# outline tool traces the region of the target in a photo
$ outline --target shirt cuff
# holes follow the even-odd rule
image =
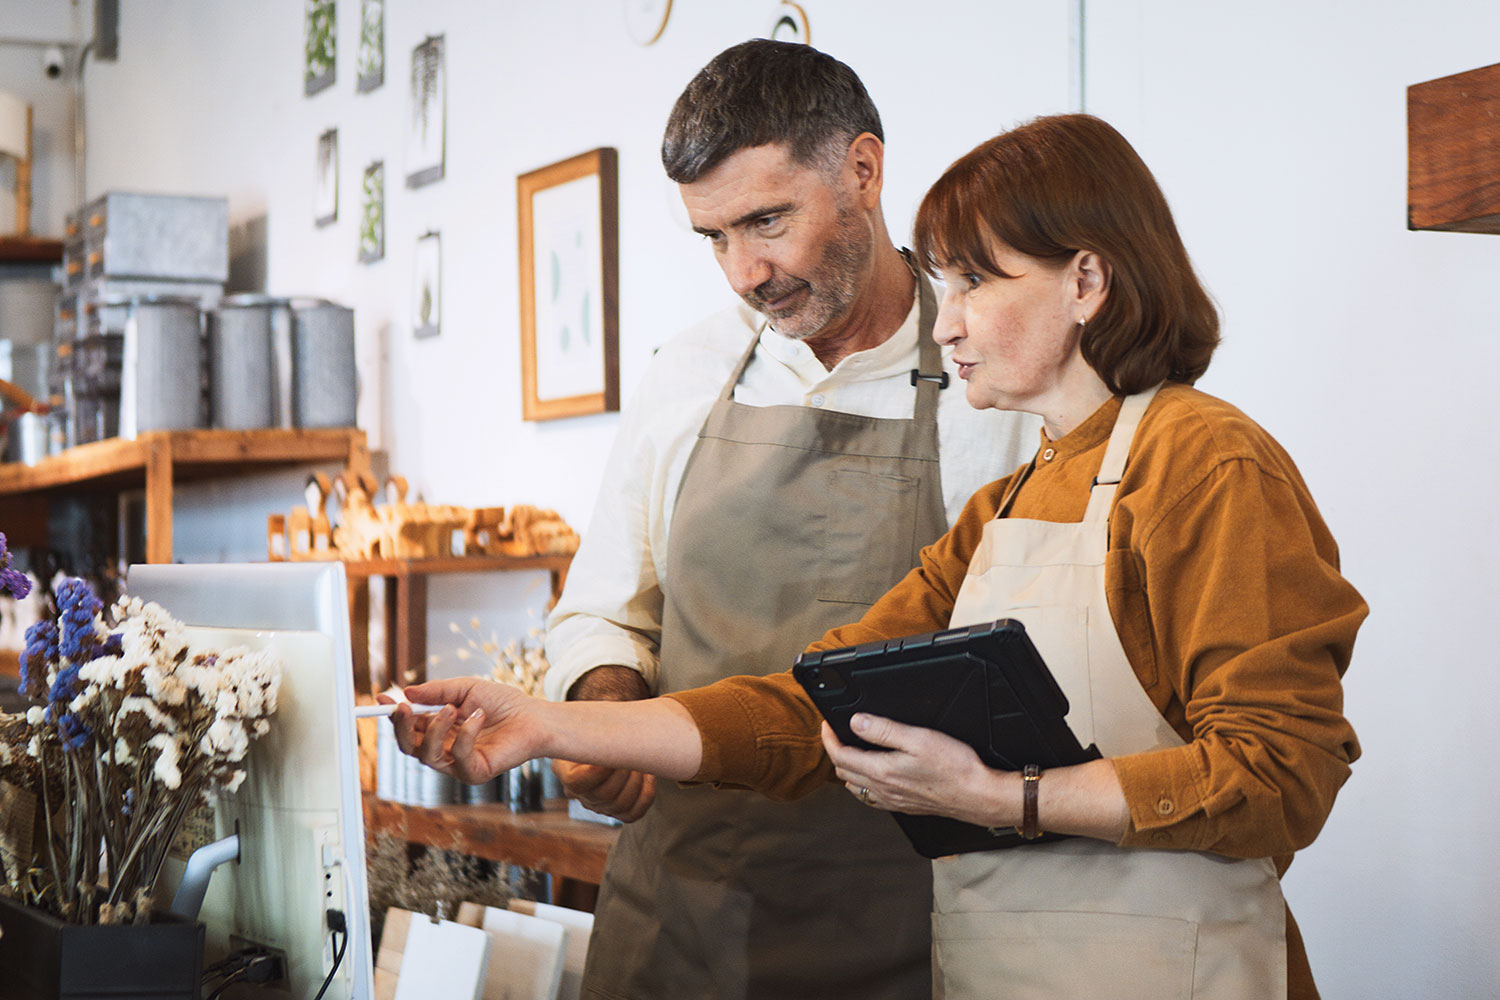
[[[727,783],[748,787],[752,785],[756,769],[757,734],[752,714],[734,692],[722,684],[672,693],[664,696],[681,704],[689,713],[701,736],[702,756],[699,771],[692,777],[691,782]]]
[[[561,650],[547,649],[549,664],[544,683],[544,692],[548,700],[558,702],[566,700],[568,691],[583,675],[600,666],[609,665],[623,666],[639,671],[651,689],[655,690],[659,673],[659,662],[655,657],[647,656],[639,645],[622,636],[595,635],[581,638],[568,644]]]
[[[1209,821],[1203,809],[1204,797],[1192,747],[1182,746],[1123,756],[1112,760],[1129,809],[1130,823],[1119,846],[1198,850],[1210,841]]]

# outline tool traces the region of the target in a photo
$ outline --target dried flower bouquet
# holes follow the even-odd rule
[[[29,862],[3,874],[1,889],[72,924],[146,922],[156,881],[182,819],[196,806],[221,790],[232,792],[245,778],[244,761],[252,740],[267,733],[275,709],[282,668],[271,655],[238,647],[214,650],[193,647],[184,626],[157,605],[129,599],[117,603],[106,620],[101,603],[85,581],[66,578],[55,589],[58,616],[29,628],[21,665],[21,692],[31,704],[23,720],[0,716],[0,792],[9,784],[12,798],[28,793],[37,801],[39,819]]]

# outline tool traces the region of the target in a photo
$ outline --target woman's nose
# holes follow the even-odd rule
[[[962,319],[962,311],[946,293],[940,301],[937,315],[935,319],[933,333],[934,340],[941,346],[949,346],[962,340],[965,334]]]

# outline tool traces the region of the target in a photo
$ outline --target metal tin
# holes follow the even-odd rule
[[[291,394],[293,426],[300,428],[350,427],[355,425],[358,389],[355,355],[354,319],[352,309],[325,300],[293,300],[291,336]]]
[[[216,309],[207,314],[210,415],[210,426],[231,429],[252,429],[290,426],[290,363],[288,302],[260,295],[234,295],[223,300]],[[286,340],[285,360],[278,359],[278,344]]]
[[[124,331],[120,378],[119,435],[130,439],[143,431],[195,429],[205,425],[203,400],[204,380],[201,312],[197,298],[176,296],[136,296],[124,301],[128,311]],[[110,298],[100,301],[105,309],[123,304]]]
[[[48,269],[44,269],[38,274],[0,278],[0,338],[18,344],[35,344],[51,340],[58,287],[52,280]]]
[[[110,192],[90,203],[82,212],[83,247],[82,276],[85,280],[102,276],[218,282],[228,280],[228,207],[226,198]]]

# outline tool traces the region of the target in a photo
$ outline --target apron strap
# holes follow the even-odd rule
[[[1108,519],[1116,489],[1122,477],[1135,432],[1150,403],[1161,386],[1160,384],[1142,392],[1126,397],[1123,401],[1108,443],[1100,469],[1094,480],[1084,521]]]

